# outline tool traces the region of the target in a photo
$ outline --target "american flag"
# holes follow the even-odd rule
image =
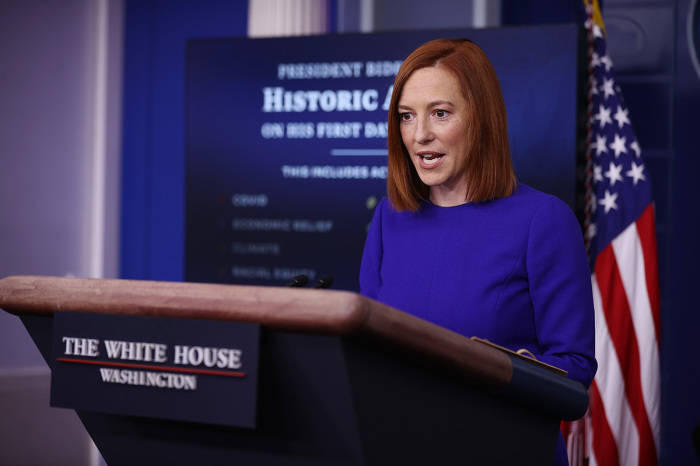
[[[596,327],[596,356],[599,368],[589,392],[591,401],[586,427],[587,447],[573,452],[569,441],[570,463],[575,464],[586,455],[590,465],[657,465],[660,448],[660,397],[659,352],[660,322],[657,251],[654,212],[648,171],[644,163],[621,92],[614,79],[613,65],[608,53],[604,26],[597,0],[585,0],[588,19],[586,25],[589,35],[589,91],[585,236],[590,256]]]

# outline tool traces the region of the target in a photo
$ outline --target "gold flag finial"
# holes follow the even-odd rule
[[[588,7],[589,5],[592,9],[592,17],[594,24],[598,26],[601,30],[604,36],[606,36],[605,26],[603,20],[598,0],[583,0],[585,5]]]

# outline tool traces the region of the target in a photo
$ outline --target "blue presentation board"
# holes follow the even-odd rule
[[[581,96],[586,94],[582,28],[573,25],[537,27],[361,34],[259,39],[231,38],[192,40],[188,42],[186,81],[186,281],[276,286],[285,285],[295,274],[307,274],[312,283],[325,273],[335,277],[334,289],[359,290],[357,277],[366,233],[377,202],[386,195],[386,116],[395,73],[405,57],[420,44],[439,37],[470,37],[490,58],[499,77],[507,107],[511,149],[518,179],[536,188],[556,195],[576,210],[583,134]]]

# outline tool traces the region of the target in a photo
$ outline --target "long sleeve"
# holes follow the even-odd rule
[[[598,367],[595,358],[593,302],[589,269],[580,226],[570,209],[561,201],[552,197],[549,202],[542,206],[532,218],[527,249],[527,269],[531,299],[534,311],[536,334],[541,353],[537,359],[568,371],[570,378],[581,382],[588,388]]]

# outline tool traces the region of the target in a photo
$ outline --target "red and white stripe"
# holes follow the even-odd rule
[[[658,455],[660,444],[660,397],[659,352],[660,323],[658,277],[653,205],[649,205],[640,218],[619,235],[597,256],[592,277],[596,326],[596,357],[599,367],[591,389],[592,442],[589,461],[590,465],[650,466],[658,464]]]

